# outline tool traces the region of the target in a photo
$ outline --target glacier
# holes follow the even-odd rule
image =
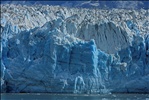
[[[1,92],[12,93],[23,93],[21,92],[30,93],[111,93],[149,93],[149,35],[148,10],[141,9],[140,11],[135,10],[115,9],[110,10],[96,9],[70,8],[57,6],[39,5],[30,6],[22,5],[5,4],[1,6],[2,10],[1,11],[2,15],[1,20]]]

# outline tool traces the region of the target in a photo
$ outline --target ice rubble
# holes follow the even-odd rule
[[[123,92],[149,92],[148,80],[149,68],[149,46],[148,23],[148,11],[141,9],[141,11],[118,9],[108,10],[86,9],[68,8],[56,6],[42,6],[1,5],[2,9],[1,12],[2,16],[1,21],[1,48],[2,54],[1,61],[1,84],[2,92],[45,92],[88,93]]]

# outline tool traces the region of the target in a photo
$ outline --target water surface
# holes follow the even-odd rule
[[[43,93],[45,94],[37,93],[3,93],[5,94],[1,94],[1,100],[149,100],[149,94],[94,94],[90,95],[82,94],[49,94]]]

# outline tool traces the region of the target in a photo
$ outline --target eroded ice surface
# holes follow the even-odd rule
[[[148,14],[148,10],[143,10],[138,11],[132,10],[119,10],[115,9],[111,10],[95,10],[59,7],[60,6],[41,6],[1,5],[2,9],[1,28],[1,74],[1,84],[2,92],[59,92],[66,93],[64,92],[73,93],[97,93],[120,92],[149,92],[149,47]]]

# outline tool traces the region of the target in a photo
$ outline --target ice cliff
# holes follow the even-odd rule
[[[120,92],[136,92],[149,93],[149,31],[148,10],[141,9],[140,11],[133,10],[115,9],[110,10],[94,9],[70,8],[55,6],[41,6],[1,5],[1,80],[1,92],[34,92],[69,93],[97,93]]]

